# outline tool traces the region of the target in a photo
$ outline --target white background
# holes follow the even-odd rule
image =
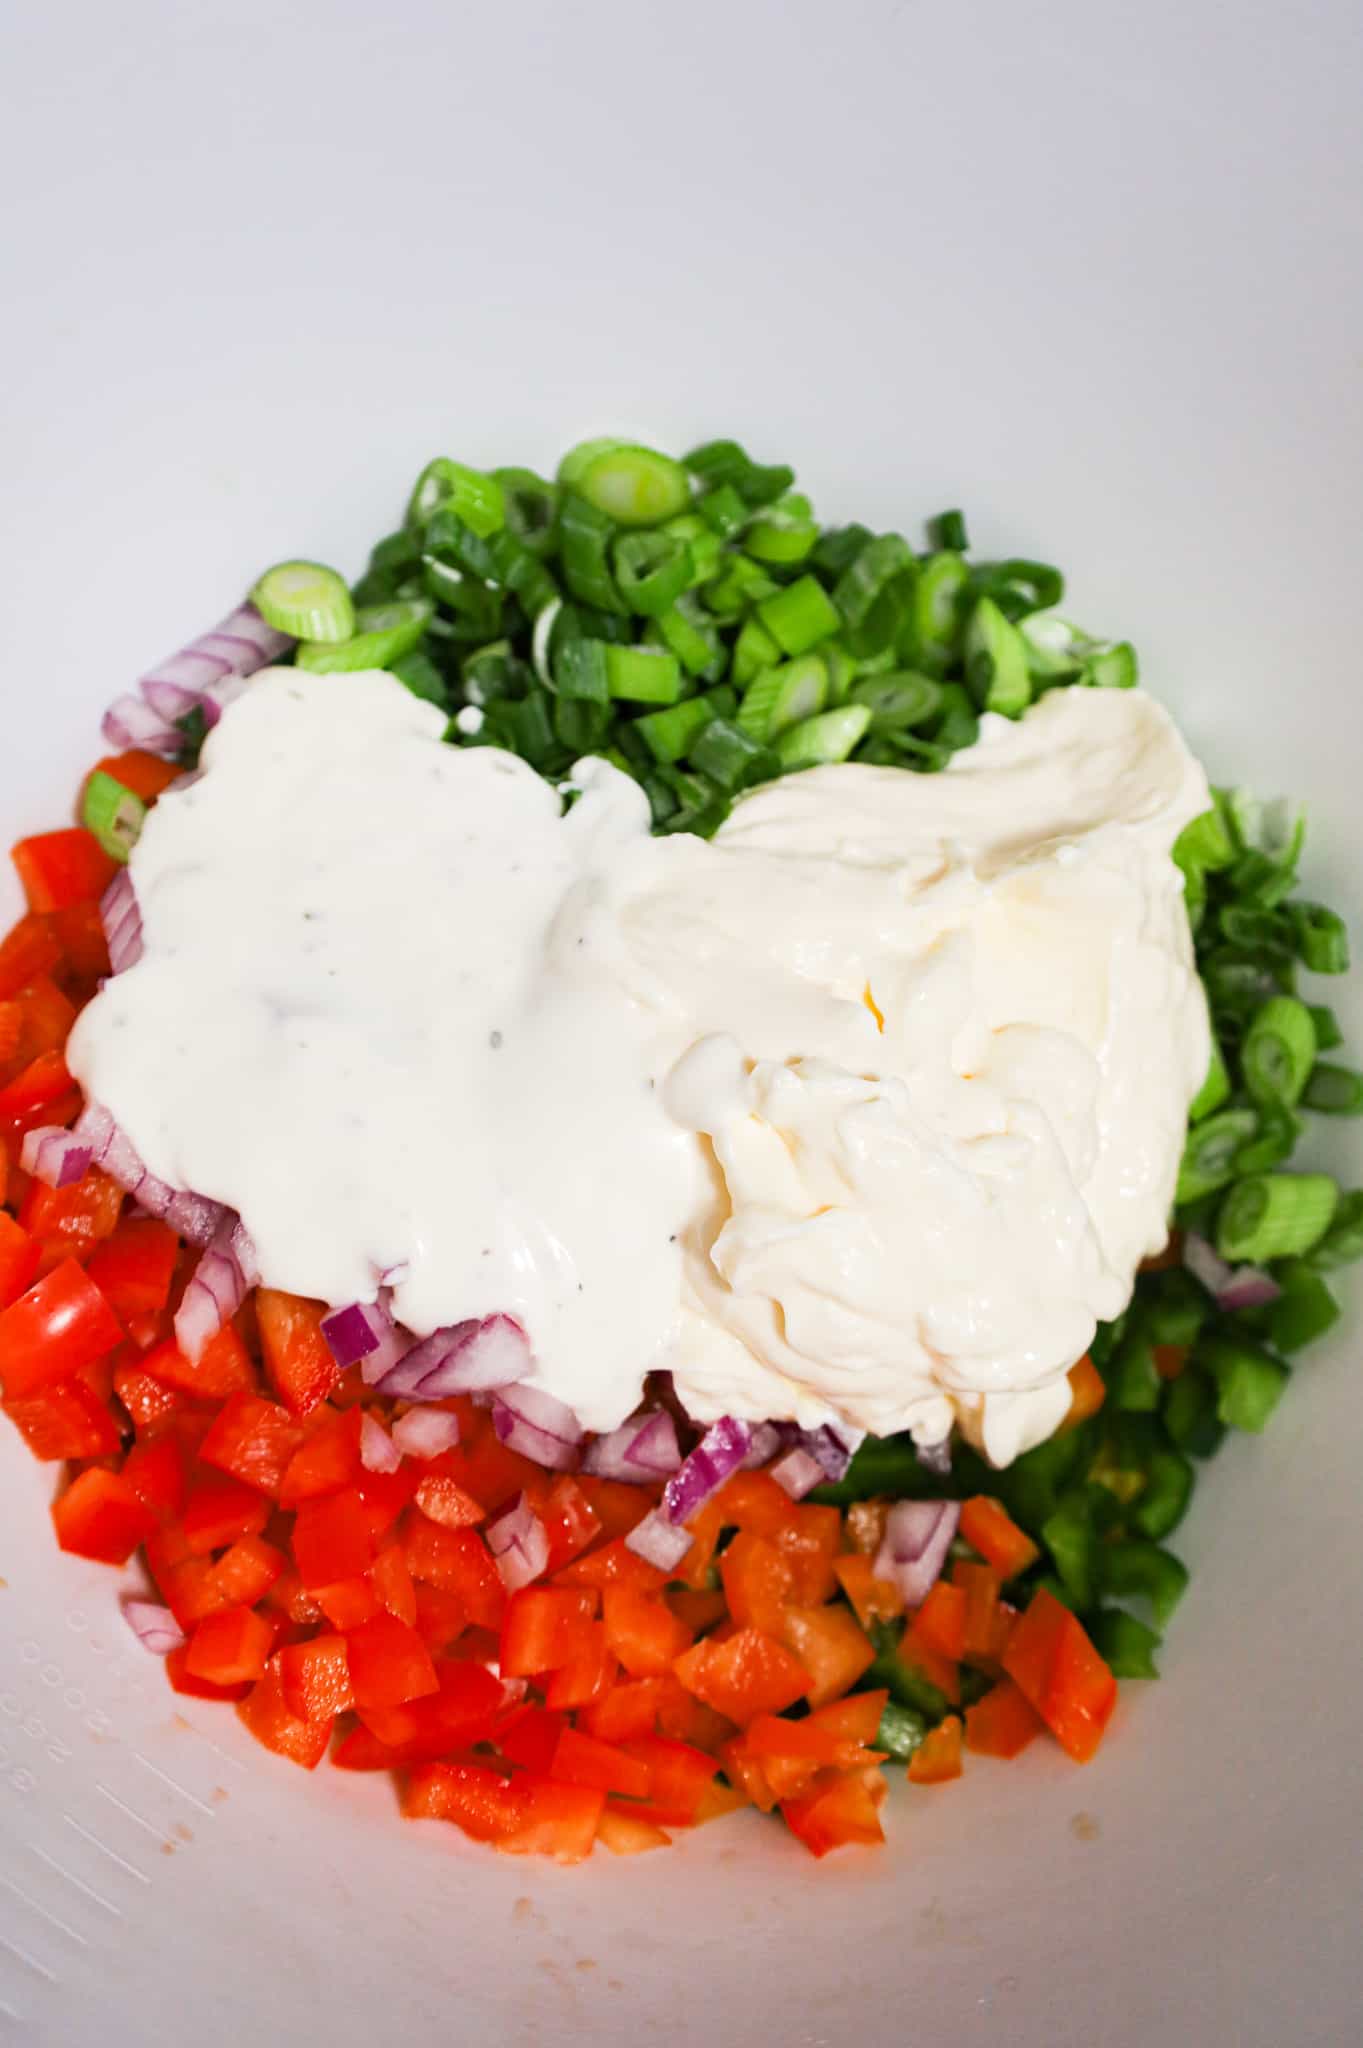
[[[1360,335],[1361,17],[1348,0],[1142,0],[648,4],[152,4],[19,6],[0,27],[4,320],[0,335],[0,516],[5,568],[0,798],[11,831],[54,822],[92,748],[97,710],[154,659],[228,609],[264,562],[302,552],[356,567],[430,453],[543,466],[580,434],[624,426],[671,446],[734,432],[766,459],[793,459],[824,513],[902,525],[962,503],[980,545],[1062,561],[1083,620],[1132,637],[1216,774],[1313,796],[1315,881],[1358,912]],[[1199,1569],[1166,1653],[1167,1684],[1133,1697],[1104,1756],[1084,1773],[1048,1754],[903,1803],[889,1855],[817,1868],[774,1830],[736,1824],[667,1857],[567,1873],[509,1864],[395,1822],[385,1787],[317,1780],[248,1754],[230,1717],[208,1709],[178,1721],[112,1613],[113,1576],[54,1559],[44,1525],[49,1477],[0,1440],[0,2040],[55,2044],[265,2040],[838,2042],[1130,2048],[1200,2039],[1331,2045],[1355,2037],[1363,1996],[1359,1951],[1360,1399],[1354,1337],[1305,1367],[1268,1439],[1228,1450],[1181,1541]]]

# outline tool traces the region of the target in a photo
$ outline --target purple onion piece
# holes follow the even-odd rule
[[[440,1400],[454,1394],[505,1388],[525,1377],[534,1366],[526,1334],[514,1318],[500,1313],[480,1320],[471,1320],[436,1331],[410,1348],[379,1377],[371,1378],[368,1363],[363,1369],[366,1380],[384,1393],[414,1400]]]
[[[743,1460],[743,1469],[756,1469],[766,1466],[780,1452],[787,1441],[788,1427],[767,1421],[752,1426],[751,1440],[749,1449]]]
[[[168,724],[140,697],[125,694],[110,705],[101,722],[102,736],[115,751],[137,749],[173,759],[185,745],[185,735]]]
[[[124,1619],[145,1648],[153,1654],[163,1656],[184,1644],[186,1638],[173,1613],[169,1608],[149,1600],[129,1597],[122,1600],[121,1609]]]
[[[507,1591],[515,1591],[537,1579],[547,1567],[549,1551],[548,1535],[523,1491],[503,1512],[485,1526],[484,1536]]]
[[[674,1418],[664,1409],[659,1409],[633,1419],[638,1425],[627,1451],[629,1461],[651,1476],[666,1477],[677,1471],[681,1463],[681,1454]]]
[[[360,1455],[361,1463],[366,1470],[373,1472],[390,1473],[398,1469],[403,1459],[403,1450],[383,1426],[373,1415],[365,1414],[361,1423]]]
[[[815,1430],[802,1432],[798,1442],[820,1465],[822,1478],[836,1484],[844,1477],[857,1448],[867,1434],[850,1426],[828,1424]]]
[[[624,1538],[625,1547],[661,1571],[669,1573],[675,1570],[692,1546],[693,1539],[685,1529],[674,1526],[661,1509],[653,1509]]]
[[[431,1407],[413,1409],[394,1422],[391,1433],[393,1441],[403,1453],[419,1460],[428,1460],[438,1456],[459,1442],[460,1430],[457,1416],[449,1411]]]
[[[827,1476],[825,1468],[811,1452],[797,1446],[784,1453],[770,1469],[770,1475],[792,1500],[799,1501],[816,1486],[823,1483]]]
[[[874,1576],[895,1582],[907,1607],[919,1606],[940,1575],[959,1522],[960,1503],[904,1500],[893,1503],[888,1513],[884,1538],[874,1563]]]
[[[393,1326],[391,1318],[377,1300],[373,1303],[353,1303],[334,1311],[321,1322],[320,1329],[337,1365],[344,1369],[374,1353]]]
[[[663,1505],[669,1520],[675,1525],[684,1523],[734,1471],[740,1468],[751,1445],[752,1432],[749,1424],[737,1418],[727,1416],[721,1418],[708,1429],[700,1442],[668,1482],[663,1494]]]
[[[557,1471],[576,1468],[584,1432],[573,1411],[555,1397],[536,1387],[518,1385],[505,1388],[493,1397],[492,1420],[499,1441],[535,1462]]]
[[[1244,1309],[1266,1306],[1279,1298],[1282,1290],[1271,1274],[1256,1266],[1233,1267],[1223,1260],[1208,1241],[1195,1233],[1190,1233],[1183,1242],[1183,1265],[1214,1298],[1219,1309],[1229,1313]]]
[[[203,1252],[173,1322],[177,1346],[188,1359],[196,1362],[209,1342],[237,1310],[251,1287],[258,1283],[259,1271],[254,1247],[239,1218],[228,1211],[208,1248]],[[138,1191],[138,1199],[146,1204],[145,1184]]]
[[[59,1189],[81,1179],[92,1165],[93,1147],[74,1132],[59,1126],[40,1126],[29,1131],[24,1137],[20,1157],[21,1168],[51,1188]]]

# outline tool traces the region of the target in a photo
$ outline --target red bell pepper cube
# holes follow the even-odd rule
[[[124,1564],[157,1528],[156,1518],[122,1476],[98,1466],[85,1469],[53,1504],[52,1515],[60,1548],[68,1552],[105,1563]]]
[[[301,1643],[284,1646],[278,1654],[279,1674],[284,1700],[290,1712],[300,1720],[330,1722],[336,1715],[353,1709],[354,1701],[345,1637],[339,1633],[323,1633]]]
[[[678,1659],[674,1668],[684,1687],[741,1728],[760,1713],[779,1713],[810,1692],[810,1679],[802,1663],[783,1644],[757,1630],[741,1629],[722,1643],[706,1637]]]
[[[1042,1720],[1011,1678],[1004,1678],[979,1700],[964,1710],[966,1747],[973,1753],[1012,1759],[1041,1732]]]
[[[197,1676],[188,1669],[188,1644],[170,1652],[165,1660],[167,1676],[172,1689],[182,1695],[213,1700],[239,1702],[248,1697],[252,1689],[251,1681],[227,1686],[221,1686]]]
[[[305,1588],[326,1587],[338,1580],[363,1575],[373,1561],[376,1547],[369,1517],[358,1494],[353,1490],[303,1502],[297,1512],[293,1535],[294,1558]]]
[[[105,853],[92,833],[83,827],[73,827],[23,839],[12,848],[12,856],[31,912],[40,915],[81,903],[99,900],[118,871],[118,863]]]
[[[433,1523],[418,1511],[409,1514],[403,1521],[399,1540],[412,1578],[459,1596],[467,1618],[473,1625],[495,1630],[500,1628],[507,1601],[506,1590],[484,1541],[476,1531],[467,1528],[451,1530]]]
[[[45,1461],[97,1459],[111,1455],[121,1447],[120,1431],[108,1406],[84,1380],[77,1378],[3,1404],[5,1414],[20,1432],[33,1456]]]
[[[517,1778],[514,1791],[518,1814],[516,1826],[497,1840],[496,1846],[505,1853],[546,1855],[561,1863],[576,1863],[591,1855],[605,1802],[605,1793],[584,1787],[563,1784],[526,1773]]]
[[[549,1774],[561,1782],[582,1785],[639,1799],[648,1798],[651,1781],[650,1765],[641,1758],[566,1725],[560,1734],[549,1768]]]
[[[279,1496],[281,1506],[292,1509],[306,1500],[335,1493],[353,1485],[361,1474],[360,1443],[363,1417],[357,1406],[337,1415],[328,1411],[306,1434],[294,1453],[285,1472]]]
[[[259,1536],[240,1537],[213,1565],[213,1582],[226,1605],[253,1607],[277,1584],[287,1567],[283,1552]]]
[[[388,1613],[380,1613],[348,1634],[345,1640],[356,1707],[383,1707],[399,1705],[440,1689],[431,1656],[416,1631]]]
[[[269,1519],[270,1503],[261,1493],[231,1477],[214,1478],[204,1477],[195,1481],[188,1494],[183,1516],[183,1529],[190,1554],[199,1556],[227,1546],[246,1535],[261,1535]]]
[[[820,1858],[834,1849],[851,1844],[876,1844],[884,1841],[875,1798],[863,1773],[830,1773],[816,1779],[809,1792],[799,1798],[782,1802],[781,1811],[788,1825],[814,1856]]]
[[[306,1721],[293,1714],[284,1699],[277,1663],[273,1661],[237,1708],[238,1716],[254,1737],[266,1747],[307,1769],[313,1769],[325,1754],[331,1739],[333,1723]]]
[[[259,1395],[242,1391],[230,1395],[204,1438],[200,1453],[203,1462],[226,1472],[271,1497],[277,1499],[286,1470],[300,1442],[299,1430],[282,1406]]]
[[[59,965],[61,958],[61,946],[49,917],[30,913],[19,920],[0,943],[0,1000],[13,997]]]
[[[228,1322],[208,1343],[197,1361],[189,1361],[172,1340],[166,1340],[147,1352],[141,1360],[142,1370],[162,1383],[203,1400],[222,1400],[238,1390],[248,1391],[256,1388],[257,1376],[245,1346],[235,1326]]]
[[[179,1239],[166,1223],[151,1217],[129,1217],[122,1220],[107,1238],[98,1244],[88,1260],[87,1271],[121,1320],[155,1315],[166,1308],[180,1253]]]
[[[1075,1616],[1044,1589],[1037,1592],[1012,1629],[1003,1657],[1003,1668],[1071,1756],[1086,1763],[1097,1751],[1117,1701],[1117,1681]]]
[[[35,1241],[7,1211],[0,1210],[0,1310],[6,1309],[29,1289],[37,1275],[39,1248]]]
[[[254,1681],[262,1677],[274,1641],[270,1621],[246,1607],[229,1607],[204,1618],[196,1627],[187,1647],[186,1670],[193,1675],[223,1688]]]
[[[75,1261],[68,1259],[0,1313],[0,1375],[6,1400],[19,1399],[64,1380],[72,1379],[86,1366],[103,1357],[123,1341],[123,1332],[99,1289]]]
[[[408,1778],[401,1805],[405,1818],[435,1818],[453,1822],[473,1839],[485,1842],[496,1842],[511,1834],[521,1821],[520,1797],[508,1776],[482,1765],[432,1763],[413,1770]]]
[[[692,1643],[691,1633],[658,1595],[642,1594],[620,1584],[606,1586],[601,1598],[607,1645],[631,1677],[642,1678],[670,1671],[675,1661]]]
[[[281,1402],[296,1419],[308,1415],[324,1401],[340,1377],[340,1370],[320,1329],[329,1311],[325,1304],[278,1290],[261,1287],[256,1290],[255,1302],[266,1376]]]
[[[503,1676],[534,1676],[563,1667],[577,1655],[593,1646],[587,1631],[595,1615],[596,1595],[588,1589],[530,1587],[517,1590],[508,1601],[502,1625],[500,1665]]]
[[[184,1509],[187,1492],[187,1473],[185,1457],[179,1441],[171,1434],[166,1433],[135,1444],[124,1461],[121,1473],[147,1507],[161,1520],[180,1516]]]
[[[909,1759],[908,1776],[915,1784],[933,1784],[951,1781],[962,1776],[962,1723],[959,1716],[949,1715],[926,1735]]]

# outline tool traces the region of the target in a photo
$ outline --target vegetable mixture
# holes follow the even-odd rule
[[[1167,1252],[1141,1272],[1131,1306],[1072,1368],[1069,1414],[1054,1438],[997,1471],[966,1445],[927,1460],[907,1435],[848,1444],[783,1425],[692,1425],[664,1381],[623,1428],[585,1443],[534,1390],[480,1383],[468,1342],[448,1393],[382,1364],[382,1320],[256,1285],[240,1240],[221,1240],[217,1205],[154,1183],[72,1082],[62,1052],[78,1010],[141,946],[126,864],[146,815],[256,668],[283,658],[315,672],[382,667],[449,715],[451,744],[510,748],[553,781],[598,752],[643,785],[657,831],[711,834],[754,782],[846,758],[930,773],[975,739],[983,710],[1016,716],[1047,689],[1134,684],[1133,649],[1088,637],[1059,614],[1060,573],[1031,560],[972,564],[960,513],[935,520],[930,550],[861,527],[821,528],[789,471],[716,441],[681,460],[612,439],[571,450],[556,478],[433,461],[358,585],[305,561],[268,570],[243,607],[112,706],[74,826],[20,841],[13,854],[29,908],[0,946],[0,1372],[4,1411],[38,1457],[67,1467],[52,1519],[64,1550],[123,1567],[141,1553],[154,1591],[125,1597],[126,1619],[180,1692],[229,1701],[262,1744],[301,1765],[396,1772],[406,1815],[447,1820],[504,1850],[578,1861],[598,1843],[625,1855],[745,1804],[779,1814],[812,1853],[879,1840],[887,1767],[924,1786],[960,1776],[964,1754],[1012,1757],[1041,1734],[1085,1762],[1100,1744],[1122,1679],[1147,1678],[1188,1571],[1166,1544],[1186,1512],[1198,1467],[1235,1430],[1262,1430],[1301,1350],[1338,1320],[1329,1273],[1363,1252],[1363,1194],[1289,1165],[1311,1117],[1363,1111],[1363,1076],[1334,1059],[1340,1029],[1298,976],[1343,973],[1349,952],[1339,917],[1295,896],[1302,814],[1222,790],[1177,846],[1217,1050],[1192,1112]],[[475,1333],[484,1360],[523,1341],[507,1317]]]

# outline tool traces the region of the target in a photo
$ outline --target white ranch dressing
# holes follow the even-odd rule
[[[1206,783],[1166,714],[1139,692],[1054,691],[1017,724],[986,718],[980,744],[934,778],[848,764],[787,778],[744,799],[714,842],[651,838],[643,793],[604,761],[580,763],[573,806],[505,752],[443,745],[444,718],[384,673],[319,676],[278,669],[261,674],[208,737],[200,779],[157,803],[132,858],[145,950],[83,1013],[70,1044],[72,1071],[121,1123],[153,1173],[239,1209],[269,1284],[341,1304],[392,1282],[395,1313],[417,1333],[501,1309],[524,1322],[542,1383],[595,1428],[611,1428],[635,1405],[646,1371],[668,1366],[693,1413],[844,1421],[939,1440],[956,1416],[1000,1462],[1046,1434],[1064,1410],[1066,1369],[1129,1296],[1136,1264],[1162,1243],[1188,1103],[1206,1068],[1209,1040],[1170,844],[1207,801]]]

